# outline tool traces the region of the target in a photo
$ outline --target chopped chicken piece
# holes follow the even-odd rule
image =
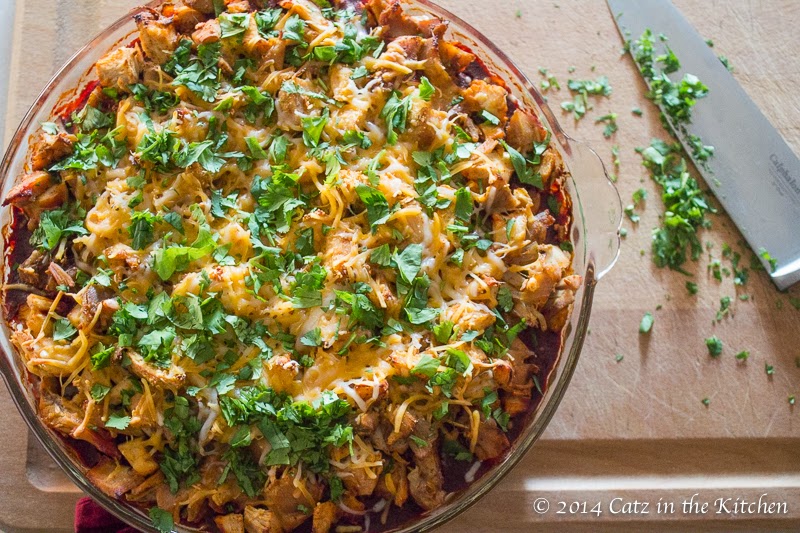
[[[192,40],[199,45],[217,42],[221,39],[221,28],[218,19],[213,19],[197,25],[196,29],[192,34]]]
[[[49,134],[43,132],[34,146],[32,158],[32,169],[35,171],[43,170],[67,156],[71,154],[73,150],[73,139],[74,137],[64,132],[60,132],[56,134]],[[50,184],[55,186],[56,180],[51,177]],[[35,179],[36,174],[28,176],[28,179]],[[44,181],[44,178],[38,177],[39,180]]]
[[[244,528],[247,533],[283,533],[283,529],[278,521],[276,516],[272,511],[255,507],[249,505],[244,508]]]
[[[463,331],[483,331],[493,324],[496,320],[496,316],[486,305],[468,300],[464,300],[455,303],[449,306],[442,315],[443,319],[454,323]]]
[[[533,148],[534,142],[543,142],[547,134],[546,130],[536,115],[528,111],[517,109],[513,114],[508,124],[506,132],[508,144],[523,154],[528,154]]]
[[[322,486],[306,482],[306,488],[315,501],[309,501],[302,491],[295,487],[291,476],[287,475],[271,483],[265,491],[264,500],[268,507],[276,516],[280,524],[285,530],[290,531],[298,527],[311,517],[311,514],[298,509],[298,505],[303,509],[314,509],[322,494]]]
[[[204,15],[198,10],[187,5],[182,6],[176,6],[174,9],[173,19],[175,27],[179,32],[187,34],[191,33],[197,25],[205,21]]]
[[[419,506],[428,511],[440,507],[445,501],[444,481],[439,454],[438,430],[431,427],[430,423],[423,419],[417,423],[414,434],[424,442],[425,446],[421,446],[415,441],[411,441],[411,448],[415,457],[415,466],[408,475],[409,491],[413,499]]]
[[[139,438],[136,438],[118,445],[119,450],[137,474],[147,476],[155,472],[159,468],[158,464],[149,453],[143,440]]]
[[[338,507],[333,502],[328,501],[323,503],[318,504],[314,509],[312,521],[312,533],[328,533],[331,529],[338,519],[340,512]]]
[[[184,382],[186,375],[182,368],[177,365],[173,364],[167,369],[157,367],[150,363],[145,361],[142,355],[135,351],[129,349],[127,352],[131,362],[129,369],[132,373],[140,377],[157,386],[172,389],[179,387]]]
[[[214,8],[213,0],[184,0],[184,3],[188,6],[206,15],[213,15],[215,11]]]
[[[483,80],[474,80],[470,86],[464,92],[464,98],[463,107],[472,113],[479,113],[484,110],[490,113],[499,120],[501,125],[505,124],[507,119],[508,109],[507,101],[508,93],[502,86],[495,84],[490,84]]]
[[[473,152],[468,161],[469,165],[460,172],[468,180],[477,184],[500,186],[504,185],[508,183],[514,171],[513,166],[510,160],[505,154],[503,150],[497,150],[498,143],[493,140],[488,140],[483,143]]]
[[[479,428],[478,438],[475,449],[475,454],[479,460],[483,461],[497,458],[509,448],[510,444],[506,435],[499,427],[494,419],[489,418],[481,421]]]
[[[129,85],[137,83],[143,67],[144,58],[140,49],[137,45],[131,48],[119,48],[107,54],[96,63],[96,67],[100,83],[105,87],[117,87],[127,92]]]
[[[104,493],[111,497],[118,498],[141,484],[145,478],[136,473],[130,468],[119,464],[115,461],[110,459],[105,459],[89,470],[86,474],[87,478]]]
[[[377,485],[378,481],[377,477],[371,478],[366,474],[366,469],[362,468],[355,468],[347,471],[347,475],[341,478],[346,489],[358,496],[371,496]]]
[[[319,101],[298,92],[289,92],[283,88],[278,92],[276,106],[278,127],[284,130],[290,130],[299,132],[303,131],[302,118],[310,116],[319,116],[320,112],[320,108]],[[319,92],[309,81],[299,78],[294,78],[288,82],[297,85],[301,90],[305,90],[311,92]]]
[[[221,533],[245,533],[244,522],[243,516],[240,514],[229,514],[225,515],[215,516],[214,521]]]
[[[575,294],[581,283],[581,277],[578,275],[570,275],[561,280],[551,298],[542,311],[547,321],[550,330],[557,331],[564,327],[569,316],[575,299]]]
[[[134,17],[139,31],[139,36],[142,49],[147,56],[159,65],[166,63],[170,58],[177,47],[178,43],[178,35],[176,29],[171,20],[164,21],[151,12],[145,12]]]
[[[517,306],[524,305],[530,305],[538,309],[548,300],[556,285],[561,279],[565,270],[570,267],[570,258],[558,247],[551,245],[539,245],[540,258],[528,268],[528,278],[521,287],[521,299]]]

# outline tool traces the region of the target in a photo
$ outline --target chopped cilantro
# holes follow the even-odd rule
[[[398,271],[405,282],[409,284],[413,282],[420,270],[422,258],[423,247],[419,244],[410,244],[401,252],[395,252],[393,259],[397,266]]]
[[[329,120],[329,110],[326,108],[321,116],[317,117],[305,117],[301,119],[303,130],[303,141],[306,146],[310,148],[315,148],[319,145],[323,131]]]
[[[417,363],[411,370],[411,374],[424,376],[430,378],[435,375],[440,365],[440,361],[438,359],[434,358],[427,354],[424,354]]]
[[[105,423],[105,427],[108,428],[120,430],[125,430],[131,422],[131,416],[122,416],[115,414],[110,414],[108,419]]]
[[[499,307],[506,313],[510,312],[513,308],[514,305],[513,298],[511,291],[508,286],[504,284],[499,288],[497,295],[497,299]]]
[[[91,389],[90,394],[92,398],[95,402],[99,402],[103,400],[108,393],[110,392],[111,388],[100,383],[94,383]]]
[[[588,80],[568,80],[568,87],[574,96],[572,101],[566,101],[561,103],[561,108],[566,111],[573,112],[576,120],[580,120],[591,107],[588,100],[588,96],[592,95],[599,96],[609,96],[613,91],[606,76],[601,76],[596,81]]]
[[[777,260],[773,258],[767,250],[762,247],[759,251],[759,257],[765,261],[770,265],[771,272],[774,273],[777,268]]]
[[[491,113],[485,110],[480,112],[480,117],[488,123],[492,125],[496,126],[500,124],[500,119]]]
[[[305,21],[296,14],[294,14],[286,21],[283,32],[283,38],[287,40],[292,40],[304,44],[304,39],[306,27]]]
[[[505,141],[501,141],[501,143],[509,155],[517,176],[521,183],[533,186],[538,189],[543,189],[543,180],[541,175],[537,172],[532,171],[528,166],[528,162],[520,152],[508,145]]]
[[[367,218],[374,234],[379,226],[387,222],[390,214],[388,201],[383,193],[378,190],[366,185],[360,184],[356,186],[356,192],[361,200],[365,205],[367,209]]]
[[[705,343],[708,349],[710,357],[717,357],[722,354],[723,345],[722,341],[716,336],[713,336],[705,339]]]
[[[316,347],[321,346],[321,329],[318,327],[308,331],[299,338],[301,344],[305,346],[312,347]]]
[[[174,522],[172,513],[158,507],[154,507],[149,510],[149,516],[154,527],[161,533],[171,533],[174,528]]]
[[[732,300],[730,296],[726,296],[720,299],[720,308],[716,315],[716,320],[719,321],[726,315],[730,314],[730,305]]]
[[[53,334],[52,336],[55,341],[68,339],[74,336],[77,332],[77,330],[67,318],[62,318],[54,321]]]
[[[225,39],[238,36],[243,35],[247,29],[250,19],[250,15],[246,13],[223,13],[219,15],[218,19],[221,31],[221,38]]]
[[[154,224],[158,218],[148,211],[134,211],[131,216],[131,224],[128,228],[129,234],[132,240],[132,247],[137,250],[141,250],[154,241]]]
[[[49,251],[55,249],[63,238],[89,234],[83,224],[84,212],[76,205],[67,204],[60,208],[42,212],[39,221],[39,225],[32,234],[30,240],[31,245]]]
[[[610,113],[600,117],[595,120],[595,123],[604,123],[605,125],[603,135],[606,138],[610,138],[614,133],[618,131],[618,126],[616,121],[617,117],[617,113]]]
[[[98,343],[97,349],[90,357],[91,366],[93,370],[99,370],[106,367],[110,364],[111,358],[116,348],[115,346],[105,347],[102,343]]]
[[[201,97],[205,102],[214,102],[220,86],[219,78],[220,74],[218,65],[221,47],[220,42],[198,45],[196,58],[189,58],[192,42],[184,38],[179,45],[169,62],[162,68],[174,77],[172,84],[177,86],[182,85]]]
[[[420,81],[419,90],[419,95],[421,99],[426,101],[430,101],[434,95],[436,90],[427,77],[423,76]]]
[[[651,312],[647,312],[643,317],[640,323],[639,329],[640,333],[649,333],[651,330],[654,323],[654,318]]]
[[[387,129],[387,142],[391,145],[397,144],[398,134],[406,130],[407,117],[411,107],[411,101],[410,96],[402,98],[398,91],[393,91],[381,112],[380,117],[385,121]]]
[[[384,244],[379,247],[372,250],[370,254],[370,261],[380,266],[385,267],[389,266],[392,260],[392,256],[390,248],[388,244]]]

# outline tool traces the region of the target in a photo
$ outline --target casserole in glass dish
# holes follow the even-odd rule
[[[520,107],[535,110],[551,134],[552,146],[562,155],[569,176],[563,186],[571,201],[572,224],[566,237],[574,252],[572,271],[584,280],[575,294],[574,308],[561,332],[561,346],[548,361],[537,361],[543,367],[528,412],[519,415],[512,441],[502,456],[466,473],[468,485],[451,492],[441,505],[432,505],[426,513],[418,513],[390,521],[387,528],[417,530],[433,527],[452,517],[487,491],[511,468],[542,431],[562,396],[577,359],[587,326],[594,283],[613,265],[618,249],[618,230],[620,218],[619,198],[607,178],[599,160],[591,150],[567,138],[560,129],[540,95],[506,58],[489,43],[453,15],[425,2],[407,2],[402,5],[412,15],[435,16],[450,22],[446,39],[457,42],[477,57],[491,74],[500,78]],[[133,24],[129,16],[117,23],[76,55],[54,79],[26,117],[13,140],[2,166],[4,199],[15,197],[11,189],[17,176],[23,173],[31,141],[40,124],[71,113],[73,102],[85,100],[84,96],[96,88],[94,66],[109,50],[132,42]],[[3,374],[11,389],[15,401],[34,432],[48,451],[81,487],[122,518],[140,528],[153,527],[143,512],[119,499],[111,498],[97,488],[95,465],[87,464],[74,447],[43,424],[36,413],[37,381],[28,376],[22,362],[9,342],[10,333],[7,327],[2,342],[4,353]],[[6,281],[10,274],[10,250],[4,250]],[[5,235],[9,239],[9,209],[4,213]],[[140,21],[150,13],[145,7],[134,13]],[[298,86],[292,85],[293,92],[302,94]],[[172,270],[161,278],[169,279]],[[317,93],[311,98],[324,99]],[[498,118],[489,113],[490,121]],[[409,315],[411,324],[418,323]],[[8,290],[18,290],[7,284]]]

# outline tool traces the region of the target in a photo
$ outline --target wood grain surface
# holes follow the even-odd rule
[[[644,86],[629,57],[620,55],[622,43],[605,2],[597,0],[529,1],[439,0],[442,5],[476,27],[505,51],[538,86],[541,66],[557,77],[563,89],[546,93],[561,124],[574,137],[591,145],[611,169],[611,147],[619,145],[621,165],[617,184],[625,206],[636,189],[646,188],[648,198],[639,223],[623,222],[628,231],[617,266],[598,284],[588,339],[570,388],[541,442],[534,447],[520,466],[482,501],[443,529],[450,531],[529,531],[536,528],[597,529],[631,526],[666,529],[800,528],[800,405],[791,407],[787,397],[800,394],[800,309],[793,308],[789,298],[800,298],[800,287],[780,294],[763,273],[751,272],[747,285],[736,289],[730,276],[718,282],[706,271],[710,260],[719,259],[724,242],[741,252],[748,264],[750,255],[732,221],[723,213],[711,217],[713,226],[700,237],[711,245],[700,261],[689,265],[693,278],[654,267],[650,253],[650,235],[664,209],[634,147],[646,146],[652,137],[665,138],[654,107],[644,98]],[[800,3],[793,0],[675,0],[676,5],[704,36],[713,40],[715,51],[730,58],[737,79],[795,151],[800,154],[800,39]],[[18,0],[7,133],[57,68],[85,41],[138,2],[127,0]],[[50,475],[41,452],[28,452],[27,433],[5,390],[0,387],[0,427],[4,427],[0,455],[0,527],[9,530],[69,530],[72,505],[78,494],[69,492],[57,474]],[[549,512],[539,517],[530,510],[534,497],[610,500],[615,495],[678,499],[697,491],[724,496],[757,495],[765,490],[789,501],[790,515],[782,517],[678,516],[645,516],[561,517]],[[593,99],[594,108],[578,123],[557,107],[569,97],[566,80],[593,78],[606,74],[614,90],[610,98]],[[606,140],[595,118],[609,112],[618,112],[619,132]],[[703,339],[713,334],[724,341],[721,357],[710,358]],[[723,296],[733,297],[733,316],[713,322]],[[656,315],[651,334],[640,335],[637,328],[645,311]],[[701,288],[696,296],[689,295],[684,285],[689,278]],[[738,362],[734,355],[743,350],[751,352],[747,362]],[[644,110],[641,118],[630,113],[635,106]],[[38,488],[27,480],[36,472]],[[775,374],[768,376],[764,365],[772,365]]]

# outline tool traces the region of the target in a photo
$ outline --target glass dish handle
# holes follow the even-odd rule
[[[599,280],[615,265],[620,252],[620,230],[622,219],[622,206],[620,197],[616,187],[609,178],[602,160],[594,150],[581,142],[570,139],[569,162],[570,171],[575,180],[579,200],[575,206],[580,210],[579,217],[583,224],[584,243],[589,243],[586,252],[587,263],[594,266],[594,279]]]

